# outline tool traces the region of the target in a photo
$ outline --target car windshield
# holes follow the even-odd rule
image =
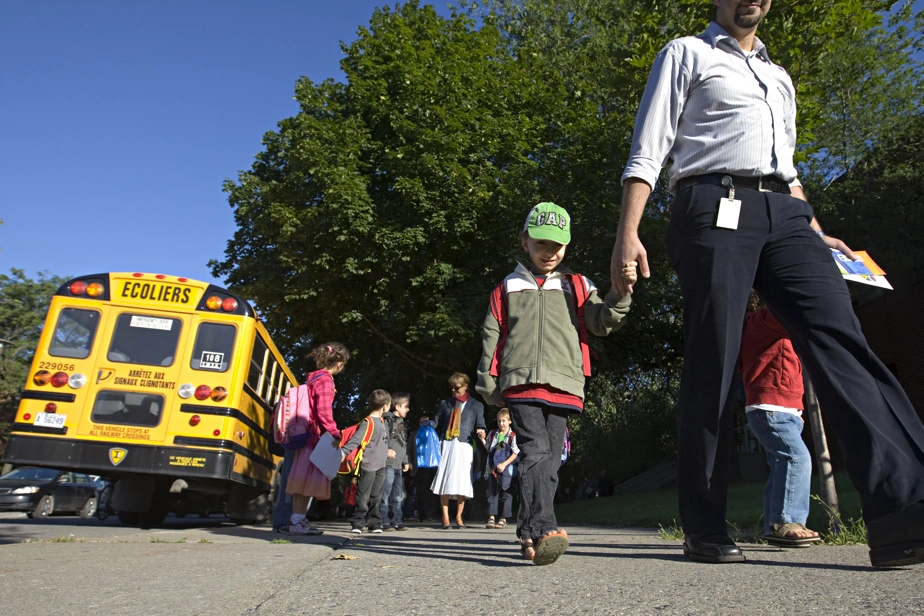
[[[4,480],[23,480],[46,481],[51,481],[57,476],[60,471],[36,467],[23,467],[13,470],[0,478]]]

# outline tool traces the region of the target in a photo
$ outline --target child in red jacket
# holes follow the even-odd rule
[[[749,426],[765,450],[770,470],[764,494],[764,537],[770,544],[787,547],[808,547],[820,539],[818,533],[805,527],[809,509],[812,465],[810,454],[801,437],[804,423],[802,419],[802,398],[804,391],[801,363],[783,326],[762,302],[758,295],[752,290],[744,325],[739,359],[746,395],[746,413]]]

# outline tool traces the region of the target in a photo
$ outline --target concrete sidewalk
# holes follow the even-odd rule
[[[749,562],[735,565],[706,565],[685,559],[680,541],[662,540],[654,530],[589,527],[569,527],[572,547],[555,565],[538,568],[521,558],[513,529],[493,530],[478,528],[443,530],[437,525],[412,525],[409,531],[351,536],[347,522],[320,522],[326,533],[318,537],[286,537],[261,528],[221,524],[204,528],[171,528],[143,530],[114,526],[108,536],[98,527],[88,527],[72,541],[9,542],[0,548],[0,580],[5,614],[124,614],[354,614],[390,616],[397,614],[811,614],[914,614],[924,612],[924,566],[884,571],[870,568],[865,546],[818,546],[801,550],[784,550],[764,545],[743,545]],[[0,532],[13,536],[33,526],[3,519]]]

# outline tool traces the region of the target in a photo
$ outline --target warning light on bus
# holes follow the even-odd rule
[[[56,404],[52,402],[50,402],[46,404],[45,408],[45,412],[48,413],[55,413],[57,408]]]
[[[210,396],[213,401],[218,402],[223,401],[228,395],[228,390],[224,387],[219,386],[213,389]]]
[[[201,385],[196,388],[194,395],[197,400],[203,401],[209,398],[211,394],[211,388],[206,385]]]
[[[50,380],[52,386],[58,388],[62,387],[68,383],[69,378],[66,372],[57,372],[51,376],[51,382]]]
[[[40,370],[33,375],[33,381],[35,385],[42,386],[47,385],[51,380],[51,373],[46,370]]]
[[[193,426],[197,426],[200,422],[202,418],[198,415],[194,415],[190,417],[189,421],[189,425],[195,427]]]
[[[85,295],[92,298],[100,297],[104,294],[105,288],[100,282],[93,282],[88,285],[85,281],[78,280],[71,283],[68,290],[75,296],[80,296]]]
[[[223,299],[217,295],[212,295],[206,299],[205,304],[208,309],[216,311],[220,309],[225,312],[233,312],[238,308],[238,304],[237,300],[231,297],[227,297]]]
[[[105,290],[104,286],[98,282],[93,282],[88,285],[86,292],[89,297],[98,297],[103,295]]]

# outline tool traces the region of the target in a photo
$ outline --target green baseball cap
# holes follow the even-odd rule
[[[567,246],[571,242],[570,223],[570,216],[565,209],[551,202],[542,202],[533,207],[526,220],[524,229],[531,238],[553,241]]]

